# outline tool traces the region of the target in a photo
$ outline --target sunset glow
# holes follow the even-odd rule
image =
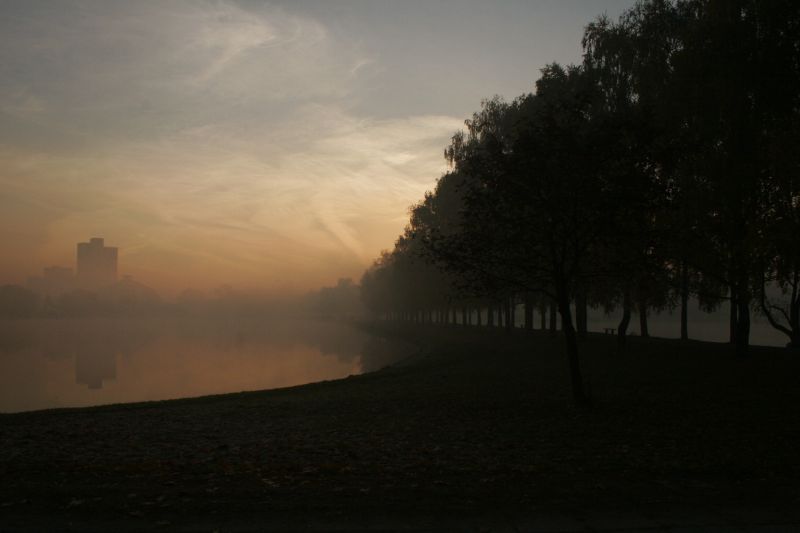
[[[209,288],[225,283],[237,287],[295,292],[346,277],[357,278],[381,249],[389,248],[406,223],[408,210],[446,169],[441,150],[483,97],[496,93],[511,97],[530,90],[538,68],[548,60],[577,61],[581,53],[576,41],[594,8],[581,2],[510,3],[495,11],[476,3],[358,2],[336,4],[236,2],[4,3],[0,34],[0,188],[0,241],[4,250],[0,278],[17,284],[49,265],[74,266],[75,243],[98,235],[120,249],[120,270],[168,294],[190,286]],[[490,26],[506,24],[503,35],[481,35],[480,25]],[[568,31],[558,31],[553,21],[563,22]]]

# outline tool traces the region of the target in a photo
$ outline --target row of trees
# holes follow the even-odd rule
[[[587,26],[583,39],[584,61],[578,66],[547,65],[533,92],[509,102],[496,98],[486,101],[444,151],[451,168],[412,210],[408,227],[391,252],[385,252],[363,276],[361,293],[373,313],[423,320],[446,320],[443,310],[455,306],[509,310],[509,302],[526,302],[526,317],[535,306],[557,308],[564,333],[575,399],[585,401],[579,363],[577,337],[586,330],[586,305],[623,309],[618,339],[623,343],[633,309],[646,320],[648,310],[679,304],[682,318],[681,337],[688,338],[687,305],[692,295],[708,308],[730,301],[731,341],[740,355],[748,352],[751,310],[758,310],[798,348],[800,344],[800,92],[800,4],[791,0],[642,0],[614,22],[602,16]]]
[[[351,278],[340,278],[335,286],[324,287],[306,294],[303,303],[304,311],[314,317],[326,319],[351,319],[363,315],[363,304],[360,297],[360,288]]]
[[[173,301],[164,301],[154,290],[127,277],[115,283],[95,290],[78,289],[47,293],[16,285],[0,285],[0,319],[95,317],[120,317],[137,316],[222,318],[227,316],[290,317],[311,317],[329,319],[350,319],[364,315],[359,286],[348,278],[340,279],[335,286],[321,288],[300,298],[294,296],[237,290],[225,284],[209,291],[187,289],[178,294]]]
[[[126,279],[99,290],[76,289],[52,295],[47,294],[43,295],[32,290],[18,285],[0,285],[0,318],[9,319],[43,317],[52,318],[65,317],[150,315],[163,311],[163,303],[158,295],[152,289],[131,280]]]

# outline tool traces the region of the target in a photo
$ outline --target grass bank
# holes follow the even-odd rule
[[[504,334],[499,332],[383,327],[380,334],[414,341],[420,349],[410,360],[375,373],[295,388],[171,401],[0,415],[0,529],[214,529],[392,529],[396,527],[469,529],[478,524],[517,528],[548,516],[553,529],[583,528],[595,517],[619,514],[608,527],[618,527],[632,516],[655,524],[679,514],[687,524],[784,523],[800,519],[792,510],[800,506],[800,360],[782,349],[755,348],[748,359],[733,358],[727,345],[633,338],[625,355],[616,354],[613,338],[595,334],[582,343],[583,364],[594,402],[590,409],[576,409],[571,405],[561,339],[542,334]]]

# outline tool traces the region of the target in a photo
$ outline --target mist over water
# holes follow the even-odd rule
[[[158,400],[283,387],[344,377],[382,368],[409,353],[409,347],[387,342],[345,324],[315,320],[282,320],[251,318],[194,318],[132,318],[106,319],[102,318],[38,319],[0,321],[0,412],[14,412],[38,409]]]
[[[284,387],[344,377],[380,369],[412,353],[412,346],[375,337],[344,322],[301,317],[281,319],[270,316],[214,316],[102,317],[48,319],[44,318],[0,320],[0,413],[41,409],[169,399]],[[725,309],[709,314],[692,307],[691,339],[727,343],[728,327]],[[649,318],[650,335],[676,339],[679,334],[679,317],[677,313],[652,313]],[[752,344],[783,347],[786,339],[759,317],[753,317]],[[599,333],[619,325],[619,313],[605,314],[600,308],[589,311],[589,330]],[[638,335],[638,320],[635,315],[631,329],[633,335]],[[522,328],[522,308],[516,314],[516,326]]]
[[[689,317],[690,321],[689,330],[690,339],[702,341],[727,343],[729,341],[730,329],[727,304],[723,305],[721,309],[711,313],[707,313],[690,304],[689,309]],[[672,311],[652,312],[648,316],[649,336],[678,339],[680,335],[680,310],[676,309]],[[787,337],[773,328],[764,318],[755,313],[751,318],[751,343],[755,345],[783,347],[787,342]],[[590,309],[588,315],[589,320],[588,325],[590,331],[603,332],[605,328],[617,328],[620,321],[620,313],[605,314],[601,309]],[[638,315],[634,314],[630,329],[630,334],[639,335]]]

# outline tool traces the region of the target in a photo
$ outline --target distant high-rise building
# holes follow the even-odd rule
[[[117,264],[118,248],[104,246],[104,238],[91,238],[89,242],[77,243],[77,281],[80,286],[86,288],[98,288],[115,283],[117,279]]]

